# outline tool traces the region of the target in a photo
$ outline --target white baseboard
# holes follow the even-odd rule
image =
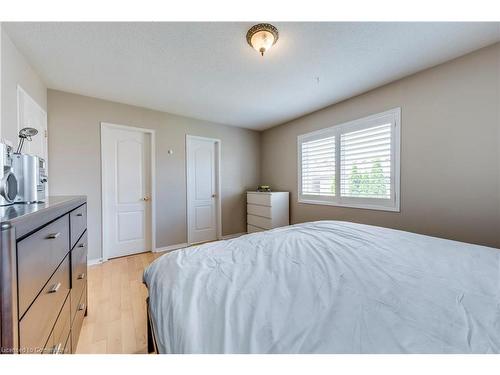
[[[153,252],[157,253],[158,252],[167,252],[187,247],[190,245],[187,243],[179,243],[181,244],[177,244],[159,248],[156,248]],[[239,237],[248,233],[244,232],[241,232],[241,233],[232,234],[223,236],[220,238],[223,240],[231,239]],[[104,262],[102,258],[97,258],[99,259],[89,259],[87,263],[88,263],[89,266],[100,264]]]
[[[176,250],[181,248],[188,247],[188,243],[180,243],[182,244],[171,245],[166,247],[158,248],[157,248],[153,251],[154,253],[159,252],[166,252]],[[96,259],[89,259],[87,263],[89,267],[90,266],[91,266],[103,263],[107,261],[108,260],[103,260],[102,258],[98,258]],[[130,254],[133,255],[135,254]]]
[[[221,239],[224,240],[236,238],[241,236],[247,234],[246,232],[243,232],[239,233],[227,235],[222,236]]]
[[[96,265],[99,264],[103,263],[103,262],[102,258],[97,258],[99,259],[89,259],[87,262],[88,266]]]
[[[186,243],[180,243],[182,244],[177,244],[159,248],[157,248],[153,251],[155,252],[166,252],[175,250],[187,247],[190,246]]]

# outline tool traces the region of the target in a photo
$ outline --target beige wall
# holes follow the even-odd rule
[[[21,53],[17,49],[6,32],[2,29],[1,36],[1,117],[0,137],[10,142],[15,146],[17,145],[17,136],[18,132],[17,121],[17,86],[20,85],[45,111],[47,108],[47,88],[34,69],[29,64]]]
[[[343,220],[395,228],[468,242],[500,247],[500,156],[499,85],[500,43],[390,84],[263,132],[261,147],[262,151],[261,168],[262,183],[270,184],[274,189],[291,191],[291,218],[293,223],[325,219]],[[302,204],[297,203],[297,135],[383,111],[395,107],[402,107],[401,144],[401,213],[395,213],[358,209]]]
[[[246,209],[244,193],[247,189],[254,188],[259,183],[260,149],[260,134],[254,131],[211,123],[151,110],[53,90],[48,90],[48,113],[50,180],[51,195],[60,195],[83,194],[88,196],[89,259],[97,259],[101,257],[101,193],[100,122],[106,122],[154,129],[156,133],[156,246],[159,248],[186,242],[185,134],[219,138],[222,143],[221,175],[222,191],[222,229],[223,235],[246,232]],[[166,153],[170,148],[174,151],[173,156]]]
[[[500,247],[500,94],[500,45],[492,46],[345,101],[261,133],[225,126],[97,99],[51,90],[47,92],[44,84],[3,31],[1,35],[1,136],[17,143],[17,84],[21,85],[49,114],[49,151],[51,195],[84,194],[89,196],[89,229],[90,259],[101,258],[100,163],[99,125],[101,121],[155,129],[157,137],[157,248],[186,242],[184,141],[185,133],[222,139],[223,235],[245,231],[245,208],[243,192],[259,183],[269,183],[276,189],[291,191],[291,218],[293,223],[324,219],[346,220],[396,228],[463,241]],[[297,204],[296,136],[300,134],[352,120],[398,106],[402,107],[401,178],[401,212],[397,213],[304,204]],[[172,157],[167,154],[168,148],[174,150]]]

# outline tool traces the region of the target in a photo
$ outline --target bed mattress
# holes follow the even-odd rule
[[[160,353],[500,353],[500,250],[379,227],[336,221],[320,221],[295,225],[174,251],[159,258],[146,269],[144,278],[149,290],[151,316]]]

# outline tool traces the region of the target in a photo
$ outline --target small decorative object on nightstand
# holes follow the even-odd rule
[[[289,225],[289,192],[272,192],[247,192],[247,232],[250,233],[271,229],[283,226]]]

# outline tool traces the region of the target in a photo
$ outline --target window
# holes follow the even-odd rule
[[[328,196],[335,196],[335,136],[303,142],[301,146],[302,154],[302,194]]]
[[[317,204],[322,204],[393,211],[399,211],[399,179],[400,119],[400,107],[386,112],[314,132],[298,136],[299,194],[299,202]]]

